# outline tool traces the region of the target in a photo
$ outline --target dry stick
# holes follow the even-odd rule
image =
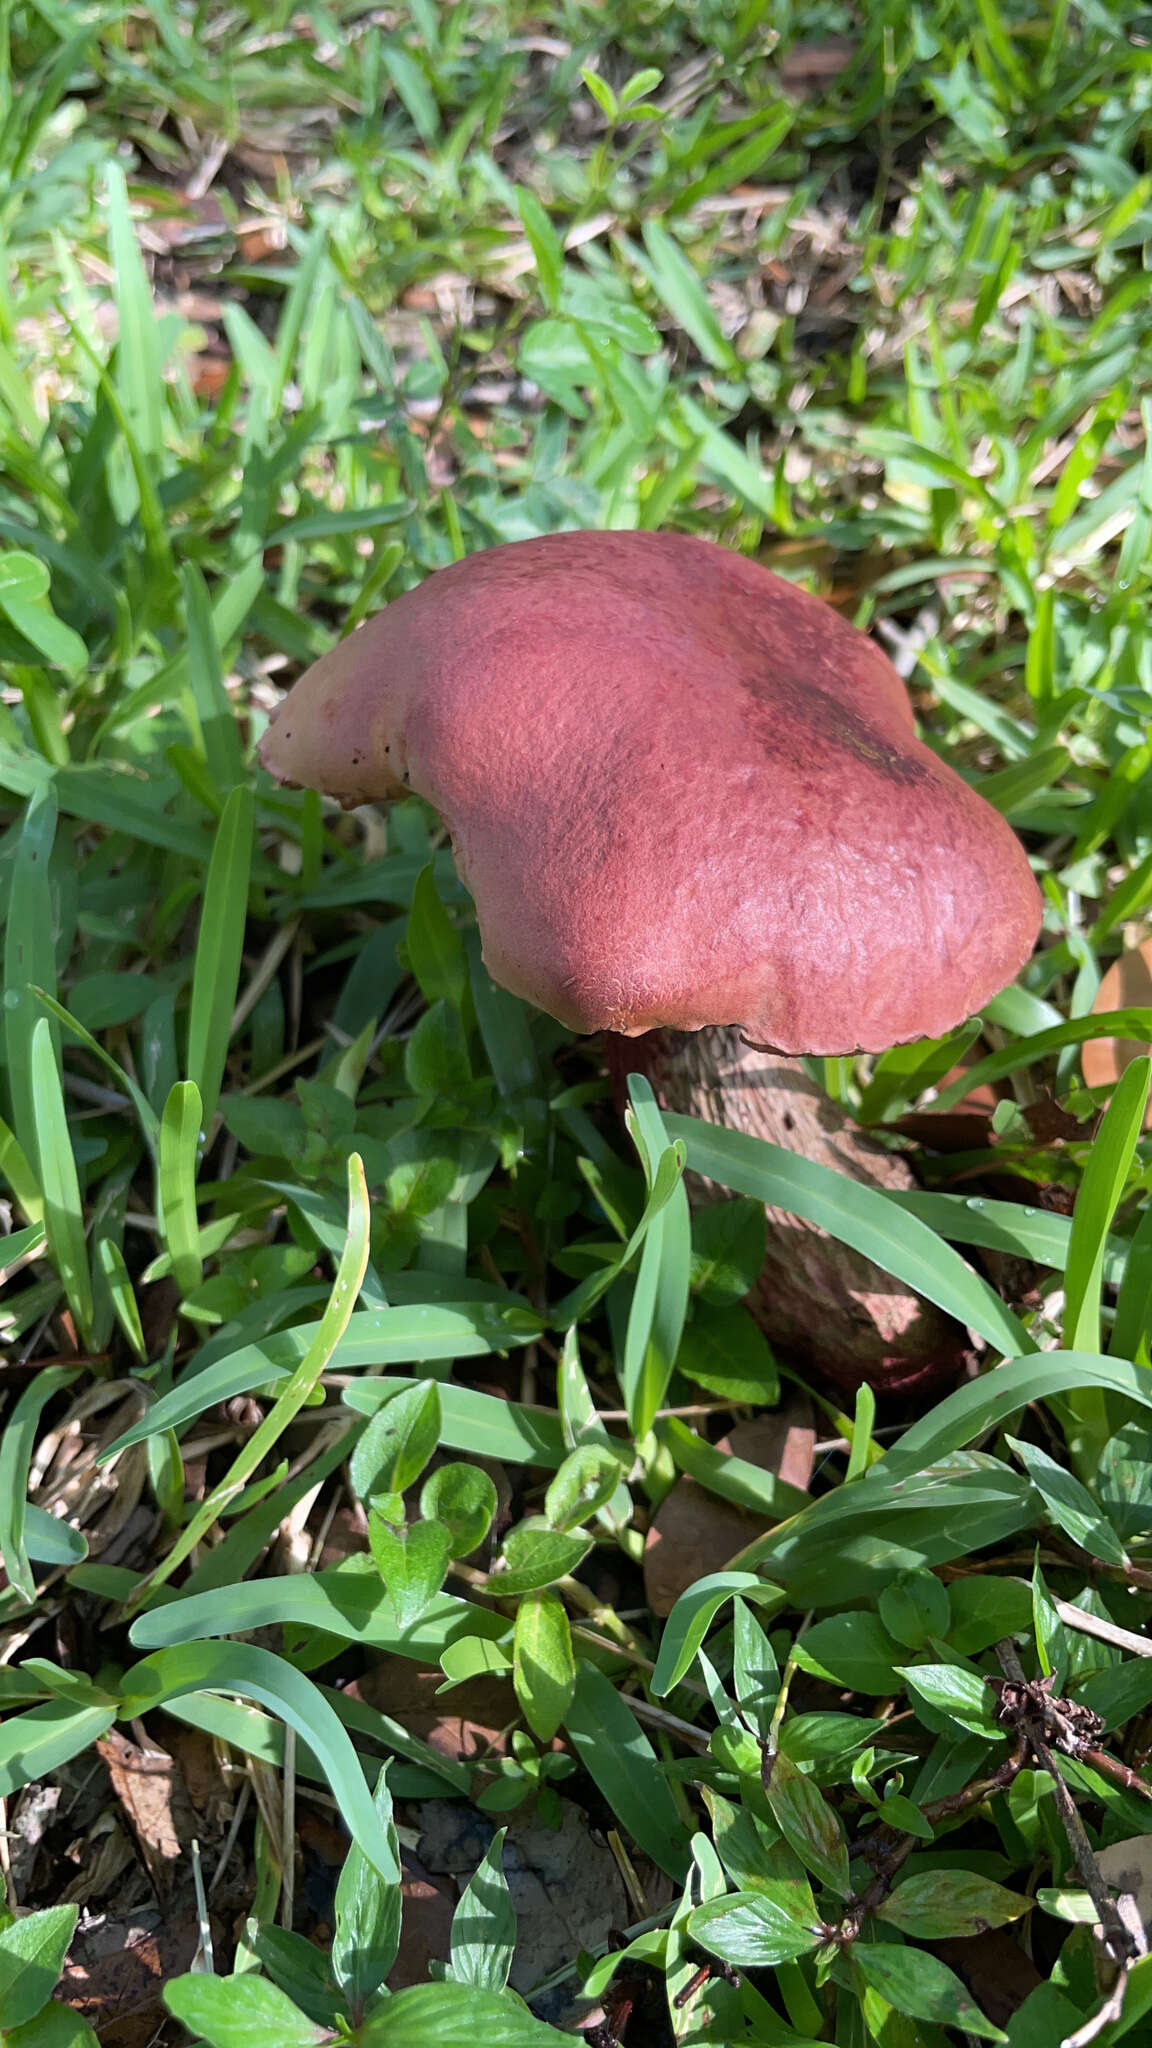
[[[1152,1803],[1152,1787],[1130,1767],[1108,1753],[1093,1747],[1086,1747],[1080,1753],[1080,1760],[1125,1789]]]
[[[1059,1769],[1054,1755],[1034,1717],[1030,1717],[1022,1732],[1038,1762],[1052,1779],[1054,1801],[1071,1848],[1078,1871],[1091,1898],[1113,1958],[1125,1971],[1140,1953],[1134,1937],[1124,1922],[1099,1870],[1093,1851],[1069,1788]],[[1008,1638],[996,1644],[996,1653],[1005,1677],[1012,1685],[1026,1688],[1028,1684],[1014,1646]]]
[[[855,1845],[855,1853],[880,1866],[867,1890],[851,1903],[834,1937],[841,1941],[856,1939],[866,1914],[875,1910],[883,1900],[901,1866],[919,1845],[919,1838],[886,1824],[882,1824]],[[1014,1780],[1027,1761],[1028,1750],[1025,1738],[1021,1735],[1014,1753],[986,1778],[974,1780],[957,1792],[925,1805],[923,1815],[931,1824],[952,1817],[1006,1789]]]
[[[1070,1628],[1104,1641],[1117,1648],[1126,1649],[1139,1656],[1152,1657],[1152,1639],[1139,1635],[1109,1620],[1086,1612],[1057,1597],[1052,1602],[1061,1621]]]
[[[280,1925],[291,1932],[294,1918],[296,1791],[296,1729],[285,1723],[284,1735],[283,1780],[280,1842],[279,1846],[282,1882],[280,1909]]]

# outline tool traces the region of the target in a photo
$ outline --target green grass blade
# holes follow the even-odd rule
[[[97,1264],[107,1287],[117,1321],[132,1351],[141,1363],[146,1362],[147,1350],[138,1307],[129,1272],[118,1244],[111,1237],[102,1237],[97,1244]]]
[[[136,1109],[144,1135],[154,1155],[157,1151],[159,1140],[159,1122],[153,1109],[135,1081],[98,1040],[59,1002],[42,987],[33,983],[31,992],[43,1010],[105,1067],[117,1084],[131,1099]]]
[[[68,1760],[86,1750],[106,1732],[115,1718],[115,1707],[83,1706],[59,1697],[19,1715],[6,1716],[0,1727],[0,1797],[7,1797],[25,1785],[41,1782]]]
[[[1134,1007],[1072,1019],[1033,1034],[999,1050],[965,1070],[959,1080],[940,1090],[932,1105],[932,1113],[953,1109],[972,1091],[1033,1065],[1068,1046],[1081,1045],[1092,1039],[1125,1038],[1152,1046],[1152,1008]]]
[[[181,573],[187,636],[187,657],[189,681],[204,750],[204,758],[210,775],[222,793],[241,783],[244,772],[243,754],[235,713],[224,684],[223,668],[212,608],[203,578],[194,564],[185,564]]]
[[[121,1714],[130,1718],[145,1713],[182,1694],[208,1689],[254,1699],[292,1726],[321,1763],[337,1805],[354,1841],[385,1883],[399,1882],[400,1873],[385,1830],[376,1812],[352,1743],[336,1714],[313,1683],[282,1658],[250,1644],[198,1642],[159,1652],[129,1668],[122,1681]]]
[[[46,1243],[46,1234],[42,1224],[35,1224],[0,1237],[0,1281],[5,1280],[17,1265],[42,1251]]]
[[[116,389],[123,412],[140,453],[148,462],[154,462],[162,452],[164,436],[164,394],[163,363],[151,294],[130,211],[125,176],[118,162],[108,162],[105,173],[109,244],[118,317],[118,336]]]
[[[0,1118],[0,1175],[24,1215],[36,1226],[43,1228],[43,1199],[34,1169],[9,1126]]]
[[[171,1261],[173,1275],[182,1295],[191,1294],[202,1280],[196,1188],[197,1164],[203,1126],[200,1092],[192,1081],[176,1083],[171,1089],[160,1121],[157,1181],[157,1219],[161,1240]]]
[[[251,790],[239,786],[229,795],[219,826],[209,865],[194,964],[188,1040],[187,1077],[199,1088],[206,1130],[215,1114],[226,1064],[242,956],[253,845],[254,809]]]
[[[755,1199],[805,1218],[854,1248],[981,1335],[1001,1352],[1013,1355],[1035,1349],[1029,1333],[988,1284],[918,1218],[895,1208],[883,1195],[825,1167],[763,1141],[679,1115],[667,1115],[663,1121],[670,1135],[686,1141],[689,1168]]]
[[[327,1307],[315,1329],[307,1351],[266,1415],[223,1478],[201,1504],[163,1562],[148,1579],[146,1591],[165,1583],[245,1486],[303,1406],[325,1370],[351,1318],[368,1263],[370,1211],[362,1161],[356,1153],[348,1161],[348,1234]]]
[[[8,1087],[14,1136],[34,1172],[37,1156],[35,1111],[32,1096],[32,1034],[40,1012],[30,989],[35,984],[54,992],[56,985],[56,915],[49,869],[58,824],[58,803],[53,781],[36,788],[27,804],[16,845],[4,947],[4,1032]]]
[[[1118,1293],[1109,1350],[1111,1356],[1147,1364],[1152,1347],[1152,1204],[1145,1209],[1127,1247],[1126,1262]]]
[[[650,1085],[641,1076],[630,1076],[631,1126],[644,1162],[650,1192],[654,1187],[670,1153],[680,1168],[667,1201],[652,1219],[645,1236],[625,1336],[621,1378],[632,1434],[638,1437],[647,1433],[663,1400],[675,1362],[687,1312],[691,1259],[691,1228],[680,1155],[668,1144],[663,1122]]]
[[[44,1222],[50,1253],[60,1277],[83,1342],[90,1344],[94,1305],[79,1179],[70,1135],[57,1054],[48,1020],[41,1017],[33,1028],[31,1076],[40,1183],[44,1204]]]
[[[588,1663],[579,1662],[574,1696],[565,1717],[564,1727],[579,1758],[619,1822],[657,1866],[678,1881],[683,1878],[689,1859],[689,1843],[667,1783],[647,1738],[609,1680]]]
[[[485,1302],[468,1306],[417,1305],[359,1312],[332,1353],[329,1368],[342,1371],[439,1362],[509,1350],[540,1336],[541,1320],[532,1313]],[[312,1321],[243,1347],[184,1375],[176,1387],[155,1402],[147,1415],[100,1454],[104,1459],[164,1428],[177,1428],[204,1413],[208,1407],[266,1383],[286,1378],[309,1350],[319,1326]],[[550,1431],[548,1413],[445,1386],[444,1393],[459,1410],[459,1428],[481,1427],[486,1441],[503,1445],[500,1455],[531,1462],[527,1454],[548,1451],[562,1440]],[[370,1388],[347,1390],[349,1404],[366,1413],[405,1382],[389,1377],[377,1400]],[[466,1404],[483,1402],[483,1416]],[[457,1447],[469,1448],[466,1435]]]
[[[1120,1077],[1089,1153],[1075,1205],[1066,1264],[1064,1334],[1066,1348],[1072,1351],[1096,1351],[1100,1342],[1100,1308],[1109,1228],[1124,1191],[1142,1127],[1152,1073],[1152,1059],[1144,1055],[1132,1061]]]
[[[376,1572],[326,1571],[251,1580],[202,1594],[168,1600],[134,1620],[129,1634],[135,1647],[153,1649],[222,1635],[243,1634],[257,1628],[294,1624],[425,1661],[436,1662],[445,1647],[469,1635],[496,1641],[510,1635],[510,1619],[456,1596],[441,1593],[429,1602],[417,1621],[399,1630],[388,1593]]]
[[[956,1391],[903,1434],[853,1493],[858,1496],[880,1474],[886,1481],[911,1475],[949,1455],[1033,1402],[1092,1388],[1124,1396],[1152,1410],[1152,1374],[1126,1362],[1093,1354],[1055,1351],[1007,1360],[990,1373]]]
[[[76,1377],[76,1368],[43,1367],[18,1397],[0,1437],[0,1554],[10,1583],[29,1605],[36,1599],[25,1539],[28,1479],[39,1419],[44,1407]]]

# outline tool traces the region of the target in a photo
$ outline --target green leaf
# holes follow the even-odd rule
[[[559,306],[564,267],[564,247],[544,207],[534,193],[521,186],[516,188],[516,204],[534,259],[542,298],[552,311]]]
[[[962,1656],[975,1656],[1002,1638],[1029,1633],[1031,1626],[1032,1612],[1029,1588],[1022,1580],[979,1574],[969,1578],[953,1580],[949,1588],[950,1621],[943,1633],[952,1648]]]
[[[1025,1468],[1044,1501],[1053,1522],[1084,1550],[1103,1561],[1124,1566],[1127,1560],[1123,1545],[1086,1488],[1069,1472],[1041,1449],[1008,1435],[1005,1440]]]
[[[410,1525],[392,1522],[374,1507],[368,1517],[369,1546],[389,1597],[399,1630],[404,1631],[416,1623],[442,1588],[452,1554],[450,1533],[437,1522],[420,1521]]]
[[[44,564],[30,554],[13,551],[0,555],[0,610],[14,627],[50,664],[69,669],[81,669],[88,665],[88,651],[84,640],[56,616],[48,600],[49,574]]]
[[[1004,2042],[1009,2037],[985,2019],[970,1998],[959,1978],[941,1962],[921,1949],[856,1942],[851,1951],[853,1964],[861,1979],[899,2012],[962,2030],[983,2038]]]
[[[699,1580],[678,1597],[665,1625],[652,1681],[652,1689],[657,1697],[664,1697],[681,1681],[690,1668],[716,1615],[725,1603],[740,1593],[752,1598],[760,1594],[776,1592],[752,1573],[738,1571],[711,1574]]]
[[[1135,1361],[1143,1335],[1152,1324],[1152,1204],[1145,1207],[1125,1248],[1125,1259],[1117,1297],[1109,1347],[1110,1355]],[[1105,1283],[1116,1277],[1106,1261]]]
[[[654,216],[642,223],[642,235],[648,259],[646,263],[633,247],[627,253],[643,272],[666,310],[697,348],[703,359],[715,368],[732,372],[739,369],[739,360],[722,331],[699,274],[676,241]]]
[[[402,1493],[418,1479],[437,1448],[441,1426],[440,1398],[436,1381],[417,1382],[391,1396],[369,1423],[349,1459],[349,1478],[354,1493],[364,1502],[377,1493]]]
[[[619,103],[611,87],[589,66],[581,67],[580,76],[585,86],[608,121],[614,123],[618,118],[620,110]]]
[[[485,1301],[445,1306],[432,1301],[425,1304],[354,1313],[328,1364],[333,1372],[477,1356],[530,1342],[541,1326],[531,1313]],[[107,1459],[130,1444],[198,1418],[209,1407],[234,1395],[287,1379],[316,1336],[316,1323],[302,1323],[255,1344],[247,1344],[206,1366],[186,1373],[171,1393],[154,1402],[146,1417],[100,1455]],[[567,1450],[557,1417],[496,1397],[441,1384],[443,1446],[516,1462],[558,1466]],[[372,1413],[406,1386],[424,1383],[386,1378],[344,1388],[345,1405],[359,1413]],[[421,1274],[421,1285],[430,1290],[430,1276]]]
[[[88,1556],[88,1544],[82,1533],[57,1517],[29,1502],[25,1508],[24,1542],[28,1557],[34,1562],[52,1565],[74,1566]],[[42,1366],[41,1373],[49,1369]]]
[[[933,1114],[952,1110],[973,1091],[998,1081],[1012,1073],[1035,1064],[1066,1047],[1098,1038],[1130,1039],[1145,1044],[1152,1044],[1152,1009],[1133,1007],[1070,1019],[1024,1037],[966,1068],[959,1079],[940,1090],[932,1106]]]
[[[0,2029],[5,2033],[33,2019],[51,1997],[63,1969],[78,1917],[78,1906],[70,1904],[50,1907],[13,1920],[0,1930]]]
[[[587,1770],[619,1823],[662,1870],[681,1882],[689,1862],[689,1843],[667,1783],[648,1741],[609,1681],[583,1660],[578,1665],[573,1699],[564,1723],[579,1760]]]
[[[520,1999],[510,1991],[499,1993],[449,1981],[444,1983],[413,1986],[400,1991],[382,2005],[358,2033],[358,2048],[433,2048],[506,2048],[571,2048],[571,2037],[535,2019]]]
[[[546,1588],[525,1594],[517,1609],[513,1637],[513,1675],[517,1698],[530,1728],[541,1743],[552,1740],[568,1711],[575,1683],[575,1665],[568,1616],[558,1595]]]
[[[449,1532],[452,1558],[466,1557],[480,1545],[488,1533],[496,1514],[498,1499],[496,1488],[488,1473],[475,1465],[452,1463],[437,1467],[423,1486],[420,1496],[420,1513],[424,1519],[438,1522]]]
[[[497,1564],[488,1582],[488,1591],[501,1598],[546,1587],[575,1570],[591,1547],[592,1539],[584,1530],[568,1533],[551,1529],[542,1517],[530,1517],[512,1529],[505,1538]]]
[[[751,1198],[819,1225],[984,1337],[997,1350],[1012,1355],[1034,1351],[1032,1338],[991,1287],[915,1216],[903,1212],[884,1195],[826,1167],[743,1133],[713,1127],[692,1118],[667,1114],[663,1121],[669,1136],[685,1141],[690,1169]]]
[[[1000,1927],[1030,1911],[1034,1901],[964,1869],[940,1869],[916,1873],[899,1882],[887,1899],[876,1909],[878,1917],[916,1939],[926,1941],[949,1938],[972,1938],[990,1928]],[[880,1812],[887,1814],[887,1802]]]
[[[818,1948],[822,1938],[818,1923],[806,1926],[773,1900],[756,1892],[739,1892],[701,1904],[688,1918],[688,1934],[703,1950],[740,1969],[774,1968]]]
[[[385,1981],[399,1950],[402,1898],[399,1880],[385,1880],[355,1843],[344,1861],[336,1891],[331,1966],[335,1981],[347,1999],[355,2021],[385,1991]],[[378,1819],[388,1839],[394,1863],[399,1867],[399,1845],[392,1813],[392,1800],[385,1769],[381,1769],[373,1798]]]
[[[464,1095],[472,1083],[472,1071],[469,1061],[466,1035],[458,1012],[445,1001],[439,1000],[431,1005],[420,1018],[407,1039],[404,1056],[404,1074],[409,1087],[416,1096],[451,1099]]]
[[[168,2011],[185,2026],[194,2037],[209,2044],[209,2048],[318,2048],[330,2038],[328,2030],[311,2022],[278,1987],[253,1973],[219,1977],[191,1973],[166,1984],[162,1994]]]
[[[848,1873],[848,1853],[839,1818],[814,1784],[786,1755],[779,1753],[773,1758],[765,1792],[773,1818],[785,1839],[803,1865],[841,1898],[848,1897],[851,1888]]]
[[[767,1239],[767,1218],[763,1204],[743,1197],[715,1202],[696,1210],[692,1218],[692,1290],[701,1300],[720,1307],[732,1307],[751,1291],[763,1266]]]
[[[453,1917],[451,1933],[451,1973],[453,1981],[486,1992],[503,1992],[507,1983],[516,1943],[516,1917],[501,1862],[506,1829],[497,1830],[484,1858],[460,1898]]]
[[[5,2031],[5,2048],[100,2048],[97,2035],[82,2016],[61,2001],[51,2001],[37,2016],[20,2027]]]
[[[28,1480],[39,1420],[45,1406],[77,1377],[77,1368],[42,1366],[20,1395],[9,1413],[0,1441],[0,1555],[11,1586],[31,1606],[36,1595],[25,1534]]]
[[[882,1592],[879,1602],[879,1619],[889,1635],[901,1646],[915,1650],[925,1647],[932,1636],[943,1637],[947,1635],[951,1620],[951,1610],[948,1590],[934,1574],[920,1571],[902,1574]]]
[[[733,1602],[733,1650],[732,1683],[735,1696],[745,1718],[763,1738],[767,1739],[780,1687],[779,1667],[771,1642],[754,1614],[748,1601],[738,1595]]]
[[[216,829],[207,876],[194,961],[188,1033],[187,1078],[199,1088],[205,1128],[215,1115],[226,1065],[242,958],[254,833],[254,804],[251,789],[240,785],[231,791]]]
[[[988,1741],[1003,1739],[1004,1732],[995,1719],[993,1695],[981,1676],[959,1665],[941,1664],[921,1664],[897,1669],[912,1694],[960,1725],[966,1733],[975,1734]]]
[[[313,1684],[284,1659],[252,1644],[194,1642],[160,1651],[130,1667],[121,1683],[121,1714],[125,1719],[143,1714],[184,1693],[205,1689],[233,1693],[258,1701],[293,1726],[320,1761],[347,1828],[371,1865],[386,1882],[399,1882],[399,1866],[385,1826],[381,1822],[368,1791],[356,1753],[338,1717]]]
[[[1140,1055],[1125,1069],[1115,1088],[1088,1157],[1076,1200],[1065,1273],[1064,1340],[1069,1351],[1098,1350],[1100,1338],[1100,1303],[1109,1228],[1125,1187],[1143,1122],[1152,1074],[1152,1059]]]
[[[326,1957],[301,1935],[275,1925],[258,1923],[250,1919],[245,1930],[245,1944],[257,1958],[274,1984],[315,2024],[335,2029],[339,2016],[346,2015],[346,2002],[339,1994]]]
[[[565,1460],[550,1483],[545,1496],[544,1517],[550,1526],[564,1532],[588,1520],[612,1499],[620,1483],[623,1469],[619,1452],[605,1443],[589,1442],[577,1446]]]
[[[677,1356],[677,1370],[706,1390],[735,1404],[773,1405],[778,1398],[779,1382],[774,1355],[762,1330],[743,1307],[698,1309],[685,1328]]]
[[[864,1611],[838,1615],[812,1625],[796,1642],[793,1654],[801,1669],[851,1690],[880,1696],[898,1690],[896,1668],[902,1649],[876,1616]]]

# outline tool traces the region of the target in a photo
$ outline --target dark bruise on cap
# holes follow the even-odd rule
[[[751,1039],[790,1053],[841,1054],[944,1033],[1000,991],[1029,956],[1040,922],[1040,897],[1021,846],[1001,816],[917,740],[905,687],[878,647],[823,603],[747,559],[690,536],[615,532],[562,534],[500,546],[435,573],[335,648],[303,676],[271,720],[260,754],[271,774],[354,803],[420,793],[445,819],[461,875],[475,898],[486,963],[494,979],[582,1033],[739,1024]]]

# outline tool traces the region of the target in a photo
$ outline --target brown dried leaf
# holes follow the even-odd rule
[[[347,1687],[347,1693],[399,1721],[410,1733],[427,1742],[439,1755],[476,1764],[505,1750],[508,1729],[519,1724],[519,1713],[511,1683],[498,1678],[472,1678],[438,1698],[436,1689],[444,1682],[439,1670],[422,1670],[406,1658],[381,1656],[364,1676]]]
[[[644,1560],[645,1589],[650,1606],[658,1615],[668,1615],[681,1593],[702,1576],[721,1569],[750,1542],[773,1526],[772,1522],[713,1495],[689,1477],[681,1477],[658,1509],[647,1535]],[[816,1437],[810,1401],[799,1392],[776,1411],[738,1422],[717,1447],[772,1473],[793,1486],[806,1491],[811,1477]]]
[[[174,1810],[178,1803],[183,1809],[185,1839],[190,1835],[191,1810],[179,1784],[176,1762],[167,1752],[142,1748],[115,1728],[96,1744],[162,1906],[168,1901],[175,1876],[185,1852]]]
[[[1152,1006],[1152,937],[1140,945],[1121,954],[1103,977],[1093,1005],[1093,1015],[1121,1008]],[[1088,1041],[1082,1048],[1081,1061],[1085,1083],[1092,1088],[1114,1086],[1124,1070],[1136,1057],[1148,1053],[1146,1044],[1124,1039],[1102,1038]],[[1152,1129],[1152,1108],[1151,1104],[1143,1123],[1146,1130]]]

